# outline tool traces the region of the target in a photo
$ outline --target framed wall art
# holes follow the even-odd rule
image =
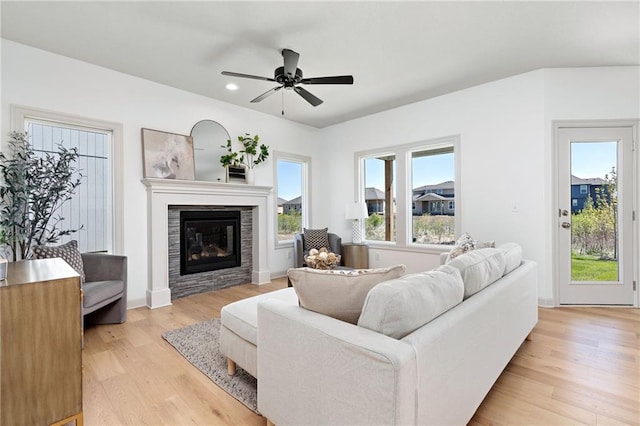
[[[193,140],[191,136],[182,135],[142,128],[142,135],[143,157],[143,172],[145,178],[155,178],[189,180],[194,180],[195,176],[194,163],[194,159]]]

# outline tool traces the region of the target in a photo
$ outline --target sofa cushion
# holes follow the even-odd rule
[[[81,277],[81,282],[84,283],[85,279],[84,267],[81,255],[78,249],[77,240],[72,240],[64,244],[56,246],[33,246],[31,250],[35,259],[57,258],[61,258],[67,262]]]
[[[88,282],[83,285],[83,305],[85,309],[90,308],[97,304],[119,295],[122,295],[124,290],[124,282],[120,280],[112,280],[110,281],[102,281]]]
[[[452,248],[449,252],[447,257],[445,263],[447,263],[451,261],[457,257],[472,250],[482,248],[491,248],[495,247],[495,242],[493,241],[482,242],[474,239],[467,233],[464,233],[456,242]]]
[[[303,229],[304,239],[304,251],[307,252],[314,248],[317,249],[324,247],[328,249],[330,247],[328,237],[328,228],[318,229],[307,229]]]
[[[498,248],[504,252],[505,256],[505,268],[504,275],[508,274],[520,265],[522,261],[522,249],[520,245],[516,243],[511,242],[500,245]]]
[[[397,265],[389,268],[350,270],[319,270],[307,268],[288,269],[288,276],[298,296],[300,306],[306,309],[326,315],[344,321],[356,324],[360,316],[365,299],[369,290],[380,282],[400,277],[405,273],[405,265]]]
[[[254,296],[234,302],[224,306],[221,310],[221,324],[243,339],[257,346],[257,307],[259,302],[270,299],[276,299],[291,305],[296,305],[298,301],[296,294],[293,288],[286,288]]]
[[[358,326],[364,327],[397,339],[404,337],[458,304],[463,300],[464,286],[459,269],[446,265],[432,271],[406,275],[396,279],[383,282],[374,287],[367,295],[361,316],[358,321]]]
[[[483,248],[470,251],[453,259],[448,265],[455,267],[460,271],[464,285],[464,297],[465,299],[476,293],[497,280],[503,276],[505,269],[505,254],[502,250],[495,248]]]

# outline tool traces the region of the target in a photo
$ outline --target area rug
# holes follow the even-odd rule
[[[226,357],[219,351],[219,341],[220,319],[215,318],[207,321],[163,333],[162,337],[192,364],[207,376],[220,387],[254,412],[260,414],[257,410],[257,380],[238,366],[235,376],[227,375],[227,364]]]

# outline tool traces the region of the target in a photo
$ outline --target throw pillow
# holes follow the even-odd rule
[[[506,264],[504,274],[505,275],[511,272],[521,264],[522,260],[522,249],[520,245],[516,243],[511,242],[500,245],[498,248],[504,252],[505,256],[505,262]]]
[[[465,253],[452,260],[448,265],[457,268],[460,272],[464,285],[464,298],[466,299],[494,282],[503,276],[505,269],[505,255],[502,250],[495,248],[482,248]]]
[[[456,242],[449,253],[447,258],[445,264],[449,262],[459,256],[469,251],[480,248],[492,248],[496,246],[494,241],[481,242],[472,238],[468,233],[464,233]]]
[[[82,258],[78,248],[76,239],[58,246],[33,246],[32,251],[33,257],[37,259],[56,258],[61,258],[67,262],[81,277],[81,283],[85,282],[84,268]]]
[[[314,248],[319,249],[323,247],[329,249],[328,228],[321,229],[303,229],[304,239],[304,251],[307,252]]]
[[[405,264],[388,268],[349,270],[319,270],[308,268],[289,269],[288,276],[298,296],[300,306],[306,309],[326,315],[344,321],[356,324],[360,316],[365,299],[369,290],[380,282],[400,277],[405,273]]]
[[[463,301],[464,285],[460,273],[456,268],[444,265],[433,271],[407,275],[396,279],[383,282],[374,287],[367,295],[361,315],[358,321],[358,326],[370,329],[396,339],[401,339]]]

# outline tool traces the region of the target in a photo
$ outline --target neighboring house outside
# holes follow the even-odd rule
[[[603,178],[594,178],[582,179],[572,175],[571,178],[571,213],[579,213],[584,207],[587,196],[590,196],[593,202],[595,203],[596,197],[596,193],[602,190],[604,190],[606,182]]]
[[[376,213],[384,215],[385,193],[381,190],[373,187],[365,188],[365,201],[367,206],[367,210],[369,215]]]
[[[299,212],[301,212],[302,204],[302,197],[300,196],[288,201],[285,201],[282,205],[284,214],[289,214]]]
[[[278,197],[277,200],[277,213],[279,214],[283,214],[284,210],[284,204],[288,201],[280,197]]]
[[[425,214],[438,215],[455,215],[455,185],[454,181],[447,181],[433,185],[426,185],[419,187],[413,189],[412,194],[413,201],[412,208],[413,215],[421,215]]]

